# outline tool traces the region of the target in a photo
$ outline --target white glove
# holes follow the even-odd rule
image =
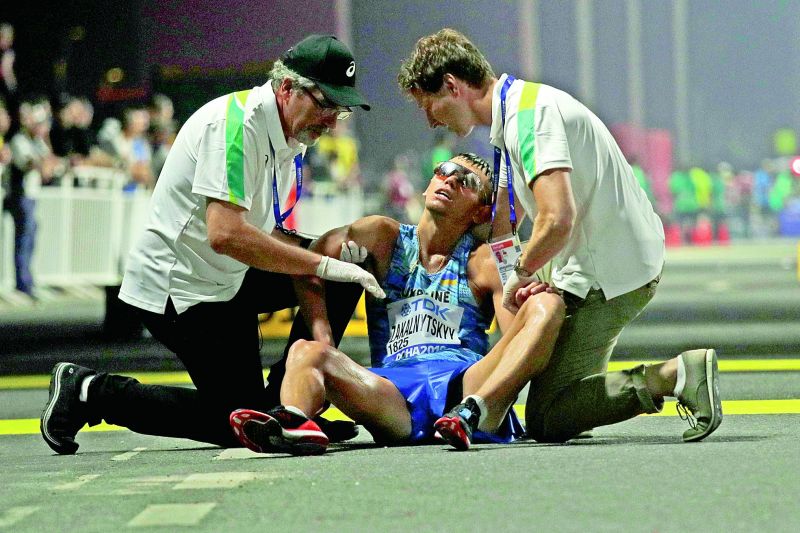
[[[358,283],[366,290],[375,297],[379,299],[385,298],[385,294],[372,274],[354,264],[323,256],[317,268],[316,275],[321,278],[332,281],[352,283]]]
[[[368,254],[367,249],[363,246],[359,246],[355,241],[347,241],[342,243],[340,256],[339,260],[349,263],[357,264],[362,263],[366,260]]]
[[[504,308],[515,314],[519,311],[519,307],[516,302],[516,294],[519,289],[526,286],[534,281],[539,281],[538,277],[535,273],[531,276],[523,277],[518,276],[517,271],[512,271],[503,287],[503,298],[502,302]]]

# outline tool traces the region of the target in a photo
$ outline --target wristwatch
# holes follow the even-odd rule
[[[534,272],[526,269],[521,264],[521,255],[514,264],[514,270],[518,277],[525,278],[533,276]]]

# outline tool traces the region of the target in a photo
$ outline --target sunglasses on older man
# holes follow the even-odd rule
[[[329,114],[335,113],[338,120],[345,120],[352,115],[352,110],[348,107],[338,105],[330,101],[325,95],[320,92],[318,96],[313,90],[307,88],[303,88],[309,95],[315,103],[324,113]]]
[[[480,179],[475,173],[461,165],[451,161],[445,161],[437,165],[434,170],[434,177],[443,181],[450,177],[454,176],[461,186],[471,190],[477,193],[480,193],[483,185]]]

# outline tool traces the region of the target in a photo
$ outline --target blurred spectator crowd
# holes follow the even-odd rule
[[[124,190],[153,188],[177,132],[173,103],[167,96],[154,93],[146,104],[130,105],[99,119],[95,115],[95,102],[85,96],[65,94],[47,96],[19,94],[14,65],[14,28],[8,24],[0,24],[0,171],[3,214],[8,213],[14,225],[14,265],[17,290],[34,298],[34,283],[30,268],[36,237],[36,190],[74,179],[77,186],[93,186],[74,177],[75,167],[106,167],[122,170],[129,180]],[[664,222],[667,245],[726,243],[731,239],[762,238],[800,234],[800,159],[790,156],[764,160],[757,168],[736,169],[724,161],[713,168],[686,166],[673,169],[666,183],[661,178],[658,189],[667,195],[654,196],[655,185],[642,167],[632,159],[633,172]],[[347,123],[340,123],[332,133],[325,135],[306,153],[303,194],[333,197],[372,190],[375,194],[368,196],[366,212],[385,214],[403,222],[417,221],[423,208],[423,193],[437,163],[450,159],[456,152],[457,139],[447,131],[435,130],[432,146],[426,151],[399,153],[385,169],[365,178],[359,163],[359,146]]]
[[[154,94],[147,105],[133,105],[123,108],[119,115],[106,118],[100,123],[95,119],[93,102],[86,97],[66,94],[51,96],[19,94],[14,65],[15,58],[13,49],[14,29],[8,24],[0,24],[0,172],[3,215],[10,214],[14,227],[14,265],[17,290],[34,298],[34,282],[30,267],[36,238],[36,196],[39,188],[59,185],[64,180],[75,179],[71,169],[84,166],[117,168],[130,177],[126,190],[153,187],[175,136],[177,128],[172,101],[164,95]],[[76,181],[75,185],[85,186],[93,185]]]
[[[800,236],[800,157],[780,157],[763,160],[756,169],[736,169],[728,162],[721,162],[711,169],[695,166],[676,167],[670,173],[666,184],[667,198],[656,197],[651,176],[630,156],[633,174],[663,221],[668,246],[722,244],[728,243],[732,239],[760,239],[785,236]],[[437,130],[432,148],[424,153],[403,153],[396,156],[392,167],[383,178],[384,213],[404,222],[416,220],[422,207],[422,194],[437,164],[454,156],[457,140],[450,134]]]
[[[721,162],[712,169],[693,166],[674,168],[667,181],[668,198],[656,198],[652,179],[633,157],[629,157],[634,175],[664,223],[667,245],[703,245],[728,242],[732,239],[767,238],[786,236],[800,236],[800,157],[781,157],[763,160],[757,169],[735,169],[729,163]],[[432,147],[427,152],[398,154],[382,181],[384,202],[383,213],[405,222],[417,220],[422,207],[422,194],[437,164],[452,157],[456,150],[457,139],[451,134],[437,129]]]
[[[800,236],[800,168],[796,168],[798,159],[787,157],[763,160],[757,169],[734,169],[729,163],[721,162],[713,169],[705,169],[699,166],[675,169],[670,175],[668,184],[673,206],[670,212],[660,213],[664,221],[669,245],[689,244],[702,245],[714,242],[725,243],[731,239],[764,238],[783,236]],[[644,189],[652,197],[647,176],[639,167],[638,176]]]

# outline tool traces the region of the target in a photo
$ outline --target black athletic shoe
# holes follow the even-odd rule
[[[58,454],[74,454],[79,446],[74,440],[77,433],[88,421],[86,405],[79,401],[80,388],[84,378],[94,375],[96,371],[70,363],[62,362],[56,364],[52,371],[49,392],[49,399],[41,415],[40,426],[41,433],[46,443]]]
[[[314,421],[287,410],[282,406],[278,406],[265,413],[247,409],[239,409],[232,412],[229,421],[235,435],[241,444],[255,452],[264,453],[289,453],[293,455],[316,455],[324,453],[329,442],[328,438],[320,429]]]
[[[446,414],[435,422],[434,425],[440,436],[449,444],[458,450],[464,451],[470,448],[472,435],[477,428],[480,417],[480,409],[475,401],[471,398],[467,398],[465,402],[457,405]]]
[[[343,420],[329,420],[321,416],[317,416],[313,420],[328,437],[331,443],[336,443],[351,440],[359,435],[359,430],[355,423]]]

